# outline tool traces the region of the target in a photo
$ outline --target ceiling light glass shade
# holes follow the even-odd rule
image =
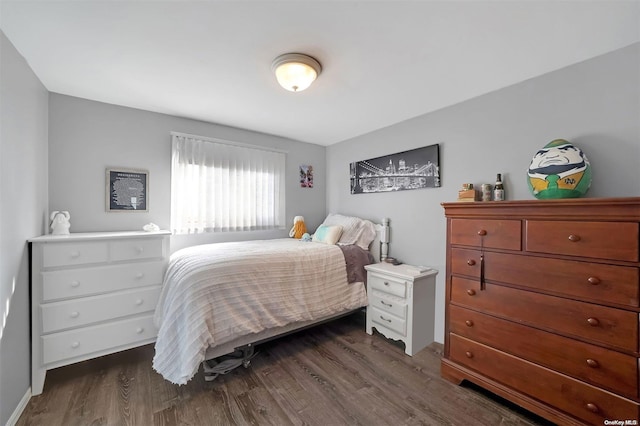
[[[277,57],[272,64],[272,68],[276,75],[277,80],[280,85],[287,90],[297,92],[304,90],[309,87],[321,72],[321,66],[319,62],[313,58],[303,54],[293,53],[289,53]]]

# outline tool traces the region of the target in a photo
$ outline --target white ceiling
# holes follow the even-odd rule
[[[0,1],[0,26],[49,91],[63,94],[253,130],[322,145],[330,145],[441,108],[640,41],[640,0],[566,1],[527,0],[477,1],[307,1],[303,0],[273,1]],[[271,70],[272,59],[285,52],[302,52],[318,58],[324,70],[309,90],[294,94],[279,87]]]

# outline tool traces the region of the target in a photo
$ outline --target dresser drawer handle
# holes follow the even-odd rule
[[[144,328],[143,327],[139,327],[136,329],[136,333],[138,334],[142,334],[144,332]]]
[[[592,326],[598,326],[600,323],[598,319],[593,317],[591,317],[587,319],[587,322]]]
[[[476,263],[477,262],[473,259],[468,259],[466,263],[470,266],[474,266]]]
[[[469,358],[473,358],[473,353],[469,351],[468,351],[466,352],[465,353],[466,357]]]
[[[70,283],[71,287],[77,288],[80,284],[80,282],[76,280],[77,281],[73,281]]]
[[[136,247],[136,250],[138,254],[142,254],[144,252],[144,248],[142,247]]]
[[[487,235],[487,231],[483,229],[482,229],[477,232],[477,235],[481,236],[485,236]]]
[[[137,273],[135,276],[136,279],[142,279],[144,277],[144,273]]]
[[[577,242],[581,240],[581,237],[578,235],[572,234],[567,238],[572,242]]]
[[[465,323],[468,327],[472,327],[474,324],[475,323],[471,320],[466,320]]]
[[[388,319],[382,316],[380,316],[380,319],[390,323],[393,321],[390,319]]]
[[[143,304],[143,299],[138,299],[135,301],[135,305],[139,306]]]
[[[74,311],[70,313],[70,317],[73,318],[78,318],[79,316],[79,312],[75,311]]]
[[[80,343],[76,341],[74,342],[72,342],[71,347],[74,348],[74,349],[79,347],[80,345]]]
[[[587,279],[588,282],[593,285],[597,285],[601,282],[599,278],[595,277],[592,276]]]
[[[589,402],[586,406],[588,410],[594,413],[598,413],[600,412],[599,408],[596,404],[590,403]]]
[[[76,251],[72,251],[71,253],[70,251],[70,257],[74,259],[78,258],[80,256],[80,252]]]
[[[468,295],[473,296],[476,294],[475,290],[471,289],[468,289],[467,292]]]
[[[593,368],[597,368],[599,367],[599,363],[596,360],[592,359],[587,359],[586,362],[589,367]]]
[[[389,282],[384,281],[383,283],[385,286],[389,286],[390,285]]]
[[[390,307],[394,306],[393,305],[389,303],[387,303],[381,300],[380,303],[385,306]]]

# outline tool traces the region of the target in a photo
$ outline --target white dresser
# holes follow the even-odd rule
[[[366,332],[371,335],[374,328],[385,337],[405,342],[405,353],[412,356],[434,341],[435,279],[438,272],[432,268],[422,272],[416,267],[409,265],[395,265],[385,262],[364,266],[368,272],[367,281],[368,304],[366,318]]]
[[[74,233],[68,235],[48,235],[30,239],[31,259],[32,373],[31,384],[33,396],[42,393],[47,370],[153,342],[158,332],[152,321],[169,255],[169,231],[145,232],[122,232]]]

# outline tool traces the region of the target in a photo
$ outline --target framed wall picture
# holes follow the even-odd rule
[[[129,211],[148,212],[149,171],[141,170],[121,168],[106,168],[106,208],[108,212],[124,212]]]
[[[441,186],[440,177],[439,144],[429,146],[371,159],[350,163],[350,194],[385,192],[426,188],[435,188]]]
[[[313,165],[300,165],[300,186],[303,188],[313,188]]]

